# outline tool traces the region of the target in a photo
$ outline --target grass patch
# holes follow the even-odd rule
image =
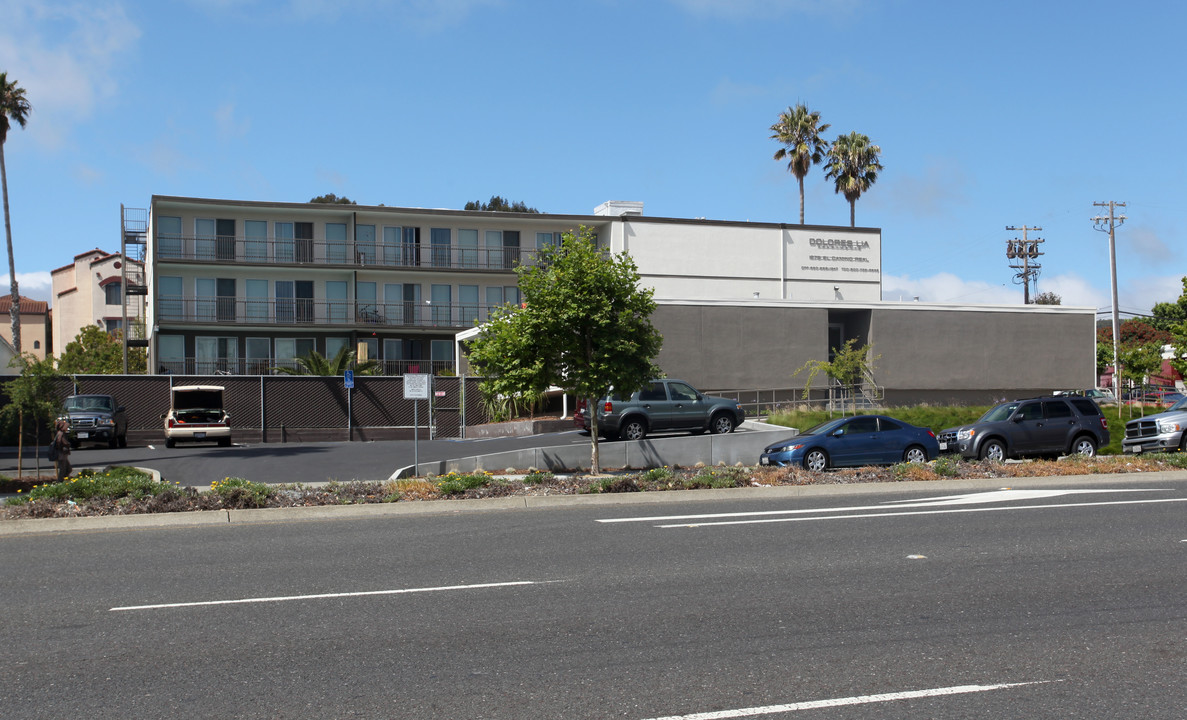
[[[159,493],[164,486],[154,481],[151,475],[130,467],[111,467],[103,470],[83,469],[75,476],[63,481],[36,485],[26,493],[19,491],[18,497],[8,499],[7,504],[20,504],[36,500],[47,500],[59,502],[86,500],[97,498],[121,499],[126,497],[136,500]]]
[[[466,491],[486,487],[496,480],[492,475],[486,472],[479,472],[464,474],[451,473],[436,482],[436,488],[441,495],[451,495],[464,494]]]
[[[259,483],[236,477],[212,482],[210,491],[221,499],[225,507],[232,508],[251,508],[266,507],[269,498],[277,491],[273,487],[264,483]]]

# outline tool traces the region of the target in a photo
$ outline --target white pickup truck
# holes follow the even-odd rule
[[[1125,434],[1122,444],[1124,453],[1138,454],[1148,452],[1187,451],[1187,398],[1182,398],[1164,412],[1131,420],[1126,423]]]

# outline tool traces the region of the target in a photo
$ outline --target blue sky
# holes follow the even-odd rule
[[[5,146],[18,278],[23,295],[49,300],[49,271],[89,248],[119,250],[118,206],[146,207],[152,194],[299,202],[330,191],[365,204],[453,208],[497,194],[549,212],[587,214],[605,200],[643,200],[646,215],[774,222],[798,221],[797,185],[784,163],[776,162],[769,127],[786,107],[803,101],[832,125],[828,137],[859,130],[881,147],[884,173],[857,205],[857,225],[882,228],[884,298],[963,303],[1022,303],[1005,254],[1008,225],[1044,228],[1039,290],[1060,293],[1065,305],[1110,306],[1108,236],[1093,229],[1094,201],[1126,201],[1128,220],[1118,232],[1119,307],[1145,314],[1155,302],[1177,299],[1186,270],[1182,202],[1187,171],[1181,138],[1187,123],[1180,36],[1187,12],[1180,3],[1022,2],[972,3],[918,0],[273,0],[0,0],[0,67],[25,88],[34,110],[26,130],[13,129]],[[848,226],[848,206],[817,166],[806,178],[806,222]]]

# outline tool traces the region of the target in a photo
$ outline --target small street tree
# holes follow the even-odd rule
[[[49,430],[62,409],[56,394],[56,383],[61,374],[54,366],[52,357],[40,360],[31,354],[26,354],[13,360],[12,365],[21,367],[21,374],[7,384],[6,389],[9,401],[0,411],[6,422],[15,423],[18,437],[17,470],[18,477],[22,476],[23,450],[26,437],[31,440],[34,448],[36,475],[40,477],[40,452],[44,431]]]
[[[67,344],[58,361],[58,368],[61,373],[69,375],[78,374],[120,374],[124,373],[122,331],[118,330],[113,333],[109,333],[98,325],[89,325],[82,328],[76,337]],[[128,348],[128,373],[133,374],[144,374],[147,370],[147,358],[145,348]]]
[[[856,397],[860,387],[866,380],[873,382],[874,363],[879,359],[881,355],[871,355],[871,346],[854,347],[857,342],[856,338],[850,338],[841,348],[835,349],[833,361],[810,360],[793,373],[794,378],[804,371],[808,371],[802,394],[803,399],[809,399],[812,384],[819,373],[823,371],[828,377],[834,380],[843,387],[850,389],[851,411],[856,415]]]
[[[1162,352],[1160,344],[1145,344],[1132,346],[1120,351],[1119,356],[1122,378],[1130,383],[1131,387],[1135,385],[1139,388],[1139,398],[1144,394],[1148,377],[1160,369],[1162,365]],[[1144,402],[1139,402],[1143,417],[1145,407]]]
[[[1039,293],[1034,299],[1033,304],[1042,305],[1061,305],[1062,301],[1062,297],[1056,293],[1049,291]]]
[[[565,233],[561,246],[542,248],[537,264],[516,268],[523,304],[500,308],[468,347],[468,358],[475,371],[484,377],[482,390],[489,395],[514,394],[533,396],[553,385],[580,398],[598,399],[613,389],[629,394],[660,373],[654,363],[663,339],[650,320],[656,306],[651,289],[640,289],[637,267],[628,254],[611,255],[598,248],[593,230],[582,226],[577,234]],[[599,441],[596,413],[590,412],[591,436],[591,473],[600,474]]]

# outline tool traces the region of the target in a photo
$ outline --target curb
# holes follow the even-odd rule
[[[945,481],[910,481],[894,483],[866,483],[660,491],[615,494],[522,496],[482,499],[442,500],[324,506],[205,511],[109,516],[0,520],[0,537],[24,535],[182,527],[275,524],[295,522],[461,514],[488,512],[667,504],[692,501],[728,501],[870,494],[906,494],[928,489],[959,492],[1002,488],[1081,486],[1085,484],[1166,482],[1187,480],[1187,470],[1143,473],[1123,473],[1025,478],[986,478]]]

